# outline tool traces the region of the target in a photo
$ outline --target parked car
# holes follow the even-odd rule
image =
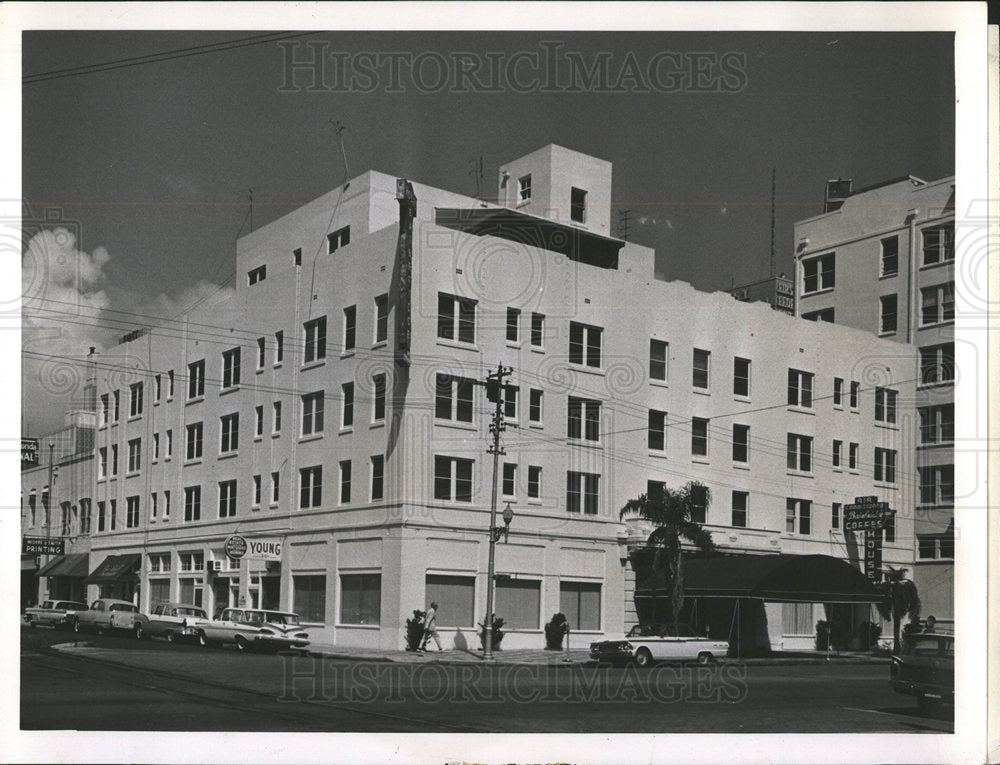
[[[100,634],[110,630],[120,630],[135,632],[137,622],[145,624],[147,617],[141,614],[133,603],[127,601],[109,598],[101,598],[92,602],[88,610],[78,613],[73,623],[73,630],[78,633],[89,630],[93,630]]]
[[[624,638],[599,641],[590,644],[590,657],[601,662],[633,662],[642,668],[656,661],[695,661],[700,664],[708,664],[718,657],[727,655],[729,648],[728,642],[699,636],[687,625],[680,625],[676,631],[670,626],[635,625]]]
[[[30,628],[38,625],[51,626],[57,628],[71,628],[76,618],[77,613],[88,610],[87,603],[65,600],[46,600],[40,606],[27,608],[24,615],[25,622]]]
[[[954,635],[945,633],[922,633],[911,636],[904,644],[904,653],[899,656],[893,656],[890,668],[890,683],[895,692],[915,696],[921,710],[954,703]]]
[[[304,648],[309,645],[309,635],[301,626],[299,615],[293,613],[259,609],[229,608],[223,610],[217,619],[210,621],[203,629],[207,640],[211,643],[234,643],[238,650],[245,650],[252,647],[263,649]]]
[[[207,645],[208,640],[204,629],[209,622],[208,616],[205,610],[198,606],[188,604],[167,602],[159,604],[153,608],[151,613],[146,620],[135,622],[133,633],[137,640],[149,636],[165,637],[170,643],[182,638],[196,639],[201,645]]]

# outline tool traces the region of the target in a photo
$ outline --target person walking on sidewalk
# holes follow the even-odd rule
[[[441,653],[442,649],[436,627],[436,616],[438,609],[438,603],[432,602],[425,616],[424,629],[424,636],[419,651],[422,652],[426,649],[429,641],[432,637],[437,647],[437,651]]]

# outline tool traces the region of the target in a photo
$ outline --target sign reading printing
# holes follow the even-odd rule
[[[58,537],[47,538],[43,537],[23,536],[22,553],[27,554],[62,555],[65,553],[65,542],[64,538]]]
[[[234,560],[242,559],[247,553],[247,542],[244,537],[237,535],[233,535],[225,540],[224,548],[227,556]]]

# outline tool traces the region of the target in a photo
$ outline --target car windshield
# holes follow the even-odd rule
[[[112,604],[108,610],[117,611],[133,612],[137,611],[136,607],[131,604]]]

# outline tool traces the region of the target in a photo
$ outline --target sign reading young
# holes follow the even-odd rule
[[[274,538],[246,538],[235,534],[226,539],[224,548],[226,553],[231,559],[238,560],[245,558],[249,560],[278,561],[282,560],[282,540]]]

